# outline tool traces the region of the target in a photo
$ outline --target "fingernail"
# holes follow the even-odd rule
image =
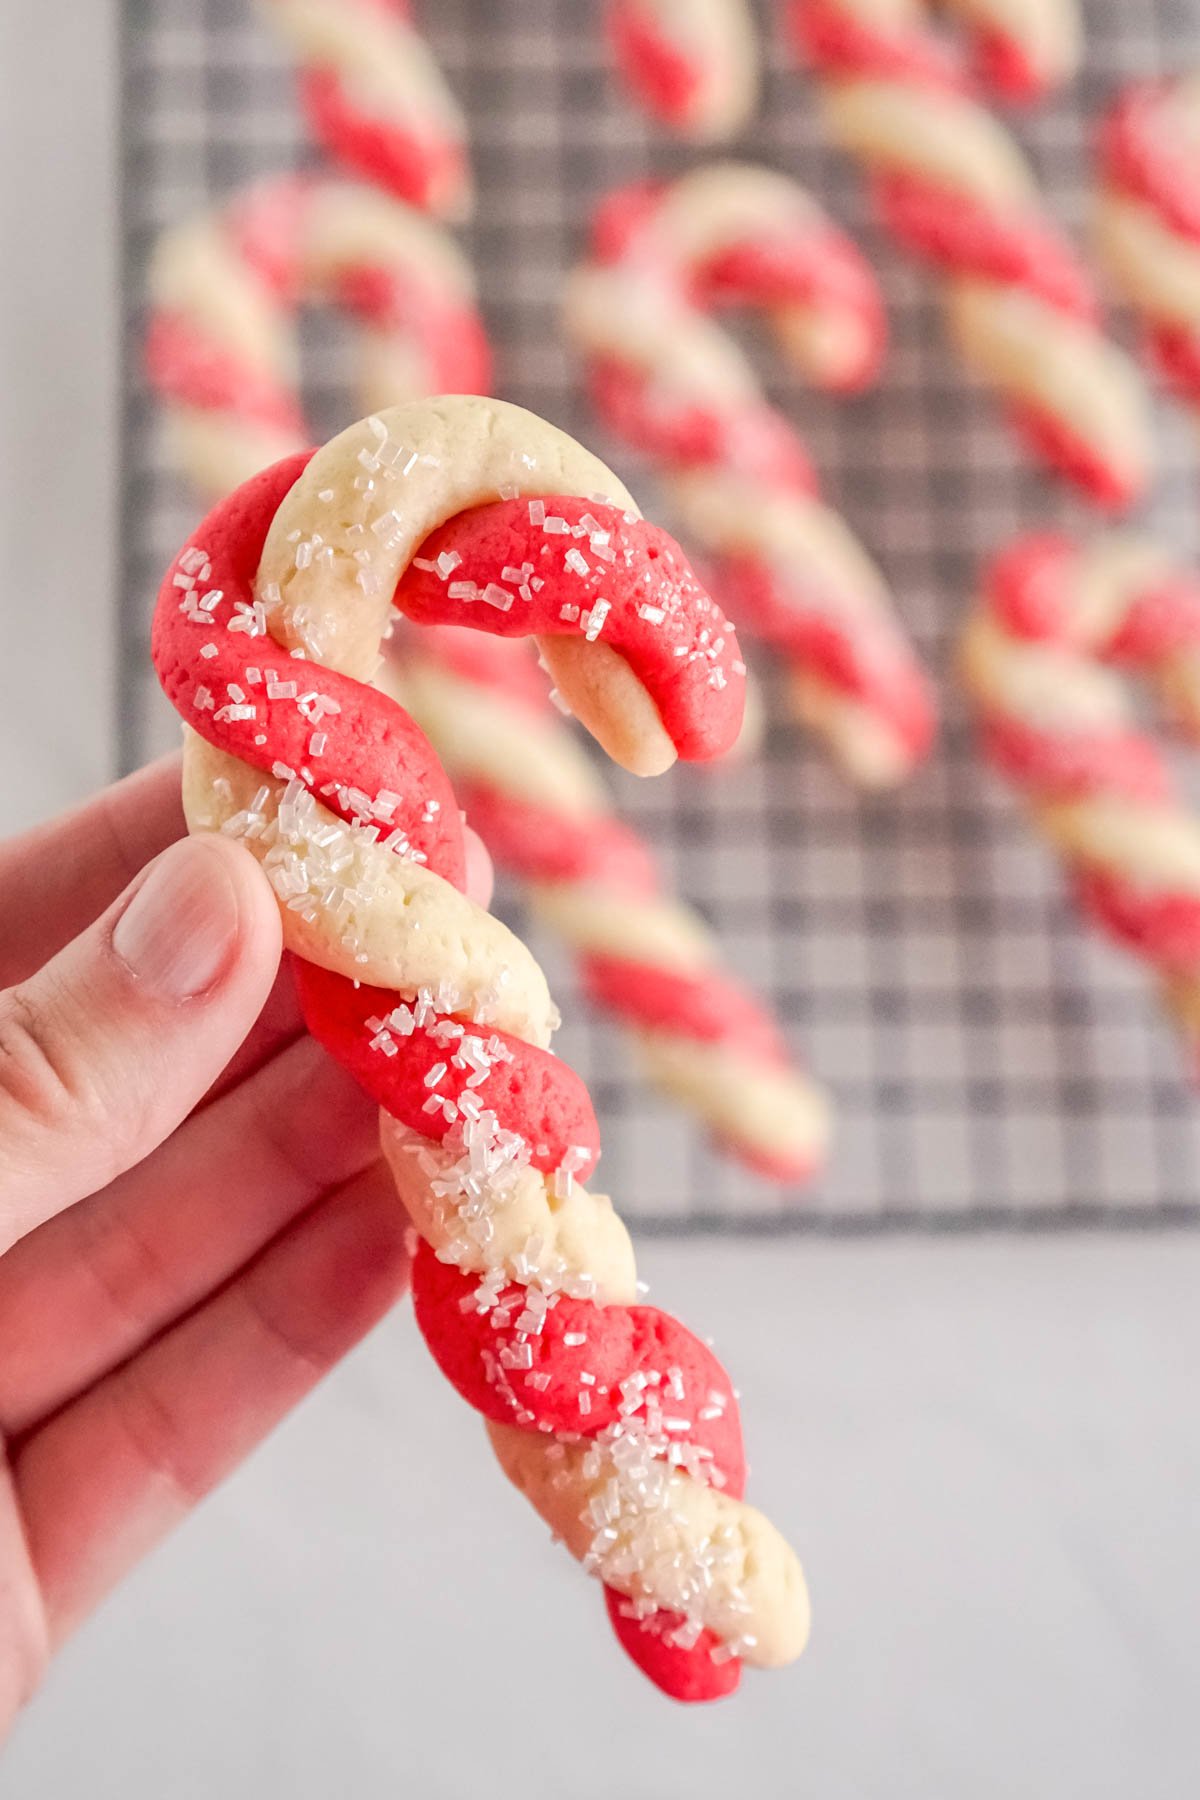
[[[111,939],[113,950],[146,991],[174,1003],[198,996],[210,989],[227,968],[235,948],[241,923],[237,896],[223,857],[201,839],[184,839],[159,856],[115,926]]]

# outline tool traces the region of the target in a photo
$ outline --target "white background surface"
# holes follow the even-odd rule
[[[716,1337],[744,1391],[753,1488],[802,1546],[812,1582],[816,1629],[806,1660],[792,1673],[747,1677],[737,1700],[705,1711],[675,1709],[643,1684],[610,1642],[597,1591],[557,1552],[490,1464],[477,1423],[429,1368],[406,1313],[388,1324],[123,1592],[72,1648],[10,1751],[8,1794],[58,1800],[259,1800],[259,1796],[538,1800],[748,1795],[763,1800],[1184,1800],[1200,1773],[1196,1709],[1199,1444],[1192,1393],[1200,1339],[1195,1303],[1200,1244],[1135,1238],[1119,1243],[1056,1241],[648,1248],[643,1260],[655,1295]]]
[[[24,1800],[169,1800],[417,1796],[813,1796],[815,1800],[973,1800],[1123,1796],[1168,1800],[1197,1791],[1200,1739],[1194,1696],[1200,1663],[1200,1443],[1194,1391],[1200,1344],[1200,1241],[1139,1237],[648,1246],[643,1259],[657,1299],[715,1335],[745,1393],[754,1493],[799,1541],[811,1575],[817,1624],[807,1661],[793,1674],[748,1679],[737,1702],[701,1713],[674,1710],[641,1685],[609,1641],[596,1592],[564,1562],[490,1465],[476,1424],[423,1360],[407,1314],[390,1322],[79,1638],[18,1734],[0,1774],[0,1792]],[[45,4],[7,0],[0,17],[0,192],[6,272],[0,296],[0,586],[5,702],[0,718],[5,823],[16,824],[89,789],[106,773],[113,351],[110,5],[94,0],[55,18]]]
[[[0,296],[0,751],[4,771],[0,824],[9,830],[88,790],[111,765],[113,518],[116,470],[117,276],[114,25],[117,0],[88,0],[55,23],[54,10],[31,0],[5,0],[0,7],[0,238],[4,259]]]

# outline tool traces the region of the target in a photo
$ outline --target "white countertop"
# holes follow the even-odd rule
[[[1200,1775],[1200,1727],[1195,1710],[1200,1461],[1192,1378],[1200,1352],[1200,1240],[1131,1239],[648,1245],[642,1254],[655,1299],[707,1328],[744,1391],[752,1492],[802,1547],[814,1596],[814,1639],[796,1671],[746,1677],[737,1700],[711,1709],[679,1710],[647,1688],[611,1642],[597,1591],[572,1568],[492,1465],[478,1423],[433,1372],[406,1313],[394,1318],[143,1571],[73,1646],[10,1752],[8,1793],[45,1800],[228,1800],[503,1796],[505,1800],[656,1800],[660,1796],[907,1800],[1181,1800]]]

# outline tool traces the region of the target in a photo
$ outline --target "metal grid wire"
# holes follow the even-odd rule
[[[719,1159],[693,1124],[644,1089],[621,1033],[587,1011],[563,954],[530,927],[513,895],[500,898],[545,962],[567,1021],[557,1045],[588,1081],[605,1129],[604,1180],[631,1219],[660,1229],[863,1229],[976,1223],[1015,1226],[1200,1220],[1200,1119],[1146,976],[1078,923],[1051,860],[974,757],[963,709],[944,680],[944,728],[937,756],[898,796],[866,801],[846,790],[787,722],[766,674],[772,723],[764,756],[747,768],[679,772],[652,784],[615,777],[625,814],[654,838],[668,874],[712,922],[737,970],[772,996],[788,1032],[836,1094],[839,1126],[832,1166],[810,1194],[779,1193]],[[857,174],[823,143],[811,89],[774,35],[760,116],[734,151],[795,173],[861,240],[882,277],[894,333],[885,383],[848,404],[795,389],[764,343],[755,348],[775,397],[801,425],[829,494],[884,565],[923,653],[943,676],[980,556],[1029,525],[1087,525],[1085,513],[1017,458],[992,401],[969,385],[945,349],[935,289],[873,230]],[[561,284],[597,198],[620,181],[689,168],[696,157],[635,116],[609,79],[593,0],[440,0],[419,10],[470,118],[480,203],[468,239],[499,357],[500,390],[590,441],[653,503],[653,479],[594,427],[556,327]],[[128,0],[124,24],[124,266],[127,342],[120,729],[128,763],[173,740],[175,725],[148,672],[148,621],[157,575],[195,520],[195,505],[168,466],[137,368],[144,269],[157,232],[253,176],[307,162],[287,67],[249,0]],[[1089,127],[1120,81],[1200,61],[1200,0],[1090,0],[1088,70],[1071,94],[1015,122],[1062,220],[1078,232],[1087,224]],[[1161,407],[1162,477],[1146,517],[1181,553],[1196,553],[1196,447],[1182,418]],[[321,434],[348,421],[342,343],[318,322],[308,360],[310,417]]]

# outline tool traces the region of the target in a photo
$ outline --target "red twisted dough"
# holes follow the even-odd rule
[[[356,324],[360,398],[365,406],[427,392],[484,392],[490,384],[490,356],[467,264],[442,229],[383,194],[330,178],[290,175],[269,178],[227,200],[219,209],[167,229],[157,245],[150,272],[151,304],[145,351],[147,379],[171,420],[180,460],[199,489],[214,496],[307,440],[300,405],[295,319],[302,303],[318,297],[348,312]]]
[[[744,669],[732,627],[703,589],[679,547],[666,531],[613,507],[572,496],[557,496],[546,502],[505,501],[474,509],[468,522],[451,521],[428,537],[405,580],[403,611],[415,624],[467,624],[503,637],[575,637],[601,633],[652,693],[678,754],[689,760],[713,760],[733,747],[741,723]],[[529,566],[527,595],[515,609],[512,578],[484,620],[469,611],[501,570]],[[603,535],[606,554],[591,561],[579,550],[587,569],[567,566],[564,581],[562,539],[578,535],[594,545]],[[440,576],[436,564],[448,552],[459,558],[450,577]],[[456,590],[473,586],[476,592],[456,598]],[[546,519],[561,527],[547,536]]]
[[[1121,97],[1102,129],[1100,144],[1102,183],[1097,232],[1100,251],[1121,292],[1142,313],[1150,356],[1175,391],[1200,411],[1200,191],[1195,176],[1200,148],[1200,76],[1194,75],[1135,85]]]
[[[720,965],[716,946],[696,916],[671,896],[662,883],[650,846],[616,815],[569,728],[550,704],[546,685],[524,647],[474,633],[435,629],[407,641],[382,680],[415,717],[451,774],[459,798],[499,864],[529,884],[535,913],[577,952],[583,984],[593,1002],[632,1029],[640,1067],[654,1083],[708,1122],[722,1148],[767,1178],[793,1183],[809,1177],[824,1155],[829,1130],[826,1099],[791,1061],[781,1032],[765,1006]]]
[[[746,1582],[775,1536],[753,1509],[736,1510],[744,1479],[736,1405],[720,1364],[683,1326],[653,1308],[597,1302],[594,1286],[548,1284],[529,1267],[480,1273],[437,1256],[427,1243],[415,1258],[414,1298],[421,1329],[449,1379],[501,1432],[496,1449],[511,1471],[504,1431],[532,1434],[552,1487],[560,1457],[565,1478],[613,1469],[592,1497],[589,1530],[566,1521],[567,1542],[609,1581],[609,1612],[624,1647],[660,1688],[683,1699],[710,1699],[737,1686],[740,1656],[756,1661],[756,1639],[732,1626],[718,1634],[698,1616],[668,1616],[648,1600],[656,1536],[713,1487],[747,1541]],[[461,820],[448,780],[428,743],[394,701],[337,670],[296,657],[268,635],[276,602],[256,591],[255,578],[275,515],[288,504],[309,458],[305,453],[266,470],[213,510],[175,560],[161,590],[151,643],[162,686],[188,724],[218,750],[288,783],[277,816],[317,795],[341,819],[383,821],[384,848],[462,887],[464,864]],[[310,1029],[420,1141],[473,1145],[471,1121],[487,1121],[487,1143],[566,1184],[596,1161],[595,1121],[579,1079],[547,1053],[430,994],[361,989],[333,968],[297,961],[298,985]],[[499,590],[512,555],[533,568],[519,617],[526,632],[571,635],[563,611],[575,605],[580,582],[562,561],[560,535],[533,521],[590,515],[590,539],[615,547],[606,587],[612,614],[603,622],[609,649],[636,668],[674,745],[702,756],[725,748],[737,730],[736,644],[726,626],[716,656],[706,654],[717,613],[666,535],[613,505],[566,496],[498,502],[452,517],[420,546],[420,564],[456,549],[485,585]],[[392,603],[409,615],[514,635],[517,621],[492,601],[479,603],[413,565],[402,572]],[[407,419],[523,418],[492,403],[443,401],[385,416],[377,467],[389,440],[403,446]],[[802,1590],[788,1593],[784,1639],[758,1660],[785,1660],[800,1649],[803,1627]],[[253,848],[268,804],[266,785],[242,811],[225,817]],[[734,1539],[701,1537],[701,1570],[737,1550]],[[652,595],[667,624],[648,635],[636,611]],[[630,1481],[649,1510],[626,1517]],[[310,820],[303,856],[313,860],[318,836]]]
[[[1192,738],[1200,738],[1200,581],[1145,541],[1105,539],[1087,548],[1057,536],[1023,538],[995,560],[985,582],[983,599],[964,636],[962,664],[967,687],[980,712],[985,749],[994,764],[1028,797],[1038,823],[1067,861],[1079,904],[1112,936],[1152,964],[1163,979],[1168,1006],[1182,1021],[1193,1044],[1200,1042],[1200,825],[1178,792],[1167,764],[1151,738],[1140,728],[1119,682],[1103,664],[1150,676],[1177,720]]]
[[[820,386],[843,391],[866,385],[879,367],[885,334],[882,303],[870,271],[854,246],[789,179],[751,166],[722,163],[668,184],[636,185],[609,196],[594,221],[592,257],[574,275],[565,310],[568,330],[584,353],[592,398],[607,424],[630,444],[662,461],[685,526],[716,560],[718,576],[746,625],[792,666],[795,710],[822,735],[850,775],[869,786],[896,781],[926,752],[934,728],[930,690],[893,616],[883,578],[837,517],[819,501],[811,465],[791,424],[769,404],[749,364],[708,315],[720,306],[752,304],[768,313],[788,355]]]
[[[1047,214],[1032,175],[1011,139],[977,102],[967,82],[907,0],[793,0],[791,17],[796,45],[824,84],[827,115],[835,138],[868,167],[880,216],[900,243],[947,276],[949,320],[958,349],[975,372],[998,390],[1020,435],[1035,453],[1102,505],[1118,509],[1131,503],[1147,484],[1150,445],[1144,398],[1127,358],[1103,337],[1092,287],[1074,251]]]
[[[413,27],[408,0],[265,0],[265,13],[300,63],[300,99],[312,136],[331,161],[422,211],[461,220],[470,210],[472,197],[464,120],[427,45]]]
[[[451,520],[424,540],[418,560],[431,565],[449,550],[462,558],[449,581],[431,569],[411,566],[394,601],[416,624],[468,626],[499,635],[580,638],[604,586],[610,610],[603,615],[606,646],[619,654],[653,695],[656,709],[679,754],[691,760],[713,759],[732,748],[742,709],[737,640],[667,532],[604,503],[566,495],[532,503],[515,499],[475,508],[466,520]],[[207,519],[180,557],[206,552],[190,572],[178,558],[156,612],[153,654],[160,681],[177,711],[200,736],[268,773],[282,762],[301,772],[318,763],[321,796],[342,818],[353,819],[355,797],[388,789],[394,763],[425,743],[421,733],[389,697],[335,670],[322,670],[318,690],[294,694],[304,683],[268,647],[254,648],[266,629],[253,586],[266,526],[314,452],[288,457],[241,488]],[[442,783],[432,826],[417,811],[412,785],[387,820],[459,887],[463,877],[461,834],[450,815],[449,788],[435,761]],[[573,523],[586,513],[599,521],[615,552],[614,563],[597,563],[586,578],[562,567],[561,552],[541,522],[543,515]],[[519,612],[478,602],[506,566],[530,564],[530,594]],[[254,700],[216,703],[232,681]],[[324,741],[318,754],[311,749],[314,723]],[[196,637],[211,625],[212,633],[200,647]],[[652,621],[640,615],[646,607],[661,615]],[[479,594],[455,593],[472,584]]]

